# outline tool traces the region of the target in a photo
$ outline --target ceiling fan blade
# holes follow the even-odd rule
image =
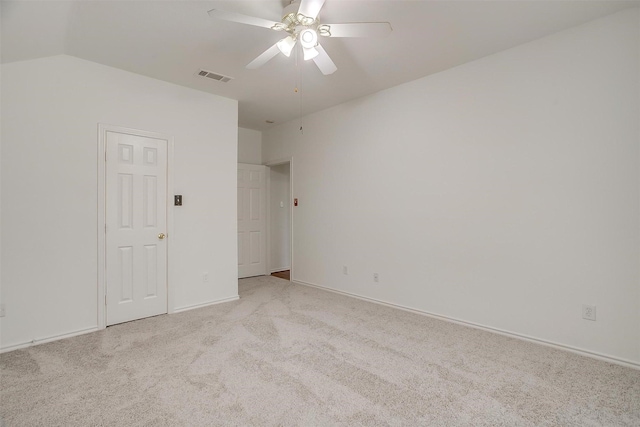
[[[318,27],[320,35],[325,35],[331,37],[383,37],[387,36],[391,33],[392,28],[389,22],[366,22],[362,23],[325,24]],[[328,27],[328,34],[323,34],[324,27]]]
[[[312,19],[316,19],[325,1],[326,0],[302,0],[297,14],[301,14]]]
[[[244,24],[262,27],[271,29],[278,24],[277,22],[255,17],[233,12],[224,11],[216,9],[211,9],[213,10],[208,11],[209,16],[219,19]]]
[[[326,75],[333,74],[337,69],[336,65],[331,59],[327,53],[319,43],[315,48],[318,52],[318,55],[313,58],[313,60],[323,74]]]
[[[319,52],[315,47],[307,48],[303,48],[303,53],[304,57],[303,57],[305,61],[312,59],[318,56]]]
[[[281,51],[276,43],[256,58],[245,67],[248,69],[256,69],[260,67],[266,63],[274,57]]]

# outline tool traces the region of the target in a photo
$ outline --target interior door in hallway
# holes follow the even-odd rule
[[[242,278],[267,274],[266,255],[266,166],[244,164],[238,163],[238,187],[237,206],[238,224],[238,277]]]
[[[167,313],[167,242],[165,233],[167,229],[167,140],[109,131],[106,137],[106,277],[106,324],[110,325],[160,314]]]

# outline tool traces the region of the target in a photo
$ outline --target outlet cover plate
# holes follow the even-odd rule
[[[594,305],[583,304],[582,309],[582,315],[583,319],[594,321],[596,320],[596,306]]]

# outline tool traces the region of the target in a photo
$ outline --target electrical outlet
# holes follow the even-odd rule
[[[583,304],[582,309],[582,318],[588,320],[595,321],[596,319],[596,307],[595,305],[591,305]]]
[[[6,315],[6,311],[5,304],[0,304],[0,317],[5,317]]]
[[[202,275],[202,280],[205,284],[206,283],[209,281],[209,277],[208,272],[204,272]]]
[[[373,273],[373,281],[377,283],[379,282],[379,274],[377,273]]]
[[[348,268],[347,266],[343,266],[343,275],[348,275]]]

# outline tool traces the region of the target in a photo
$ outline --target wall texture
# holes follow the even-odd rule
[[[238,156],[237,163],[243,163],[261,165],[262,163],[262,133],[251,129],[242,128],[238,128]]]
[[[285,123],[263,134],[263,161],[295,156],[294,195],[301,205],[293,210],[295,280],[309,283],[603,355],[640,366],[640,211],[639,116],[640,112],[639,15],[635,8],[427,77],[305,117],[304,136],[298,130],[298,122]],[[582,304],[597,305],[597,322],[582,320]],[[379,273],[380,283],[373,282],[373,272]],[[343,266],[348,266],[349,275],[342,275]]]
[[[160,133],[175,138],[174,187],[168,194],[184,194],[184,206],[174,209],[174,236],[169,236],[175,257],[169,260],[173,276],[175,308],[179,309],[237,296],[236,204],[237,152],[237,102],[67,56],[54,57],[2,65],[2,202],[2,278],[1,299],[7,310],[7,316],[0,319],[1,345],[4,349],[57,336],[95,328],[97,324],[97,192],[98,122]],[[209,271],[210,281],[204,284],[201,274]]]

